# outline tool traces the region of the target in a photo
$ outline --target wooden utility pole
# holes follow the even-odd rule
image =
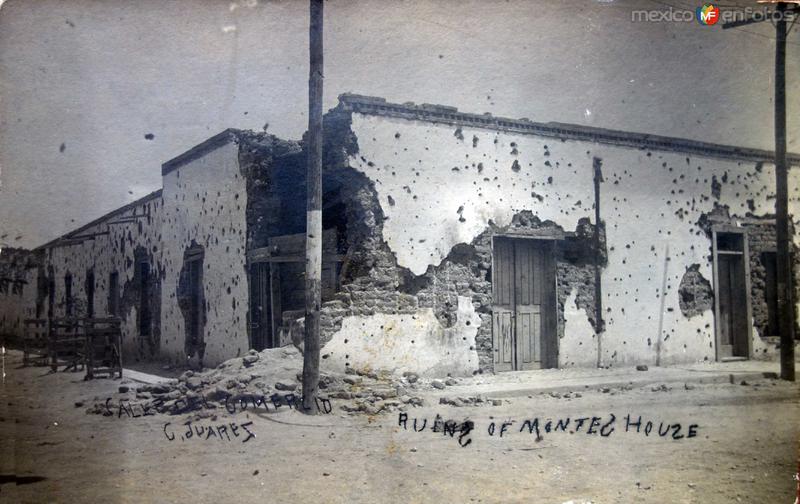
[[[319,383],[320,339],[321,272],[322,266],[322,151],[323,49],[323,0],[310,0],[309,53],[310,57],[309,80],[309,121],[307,143],[307,214],[306,239],[305,316],[304,355],[302,392],[304,412],[315,415],[318,411],[316,404]]]
[[[777,253],[777,273],[778,303],[781,353],[781,379],[795,381],[794,350],[794,315],[792,270],[789,246],[788,193],[786,146],[786,89],[785,85],[786,27],[786,3],[778,3],[777,8],[778,17],[776,23],[775,98],[775,143],[776,201]]]
[[[600,206],[600,185],[603,181],[602,170],[602,159],[597,157],[593,157],[594,183],[595,211],[594,246],[595,299],[595,331],[597,339],[597,368],[602,367],[602,334],[604,331],[604,324],[602,310],[601,269],[600,260],[600,233],[601,229]]]
[[[789,234],[788,201],[788,166],[786,154],[786,108],[785,65],[787,28],[786,21],[788,12],[797,15],[797,8],[787,12],[786,2],[777,2],[774,18],[776,29],[775,94],[774,130],[775,134],[776,218],[778,311],[780,336],[781,379],[795,381],[794,348],[794,319],[793,286]],[[736,21],[724,24],[723,29],[732,28],[766,20],[762,17]]]

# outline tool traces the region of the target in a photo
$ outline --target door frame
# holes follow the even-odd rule
[[[744,273],[744,281],[746,312],[746,356],[733,356],[748,359],[753,359],[753,330],[749,249],[748,242],[748,234],[745,228],[737,227],[727,224],[713,224],[712,229],[712,260],[714,295],[714,317],[715,339],[715,360],[719,362],[726,358],[720,355],[722,331],[720,324],[721,319],[719,295],[720,291],[720,283],[718,267],[718,257],[717,240],[718,234],[736,234],[741,235],[743,247],[742,258]]]
[[[204,279],[205,257],[205,248],[195,244],[184,252],[183,263],[183,269],[186,273],[185,294],[188,298],[189,327],[184,336],[190,340],[183,344],[201,352],[201,359],[203,354],[205,345],[205,320],[206,322]],[[193,267],[196,271],[196,276],[191,275]],[[196,279],[196,285],[192,282]],[[194,328],[195,333],[191,334]],[[196,323],[196,327],[191,326]]]
[[[279,335],[281,310],[280,281],[280,268],[279,263],[262,260],[248,260],[247,267],[248,291],[248,300],[247,323],[250,348],[259,351],[265,349],[276,348],[280,346]],[[254,308],[256,301],[261,301],[262,307],[258,325],[254,321]],[[260,331],[261,335],[257,336],[256,331]]]
[[[556,249],[557,241],[563,239],[563,234],[545,234],[533,236],[524,234],[508,233],[498,233],[491,236],[492,306],[492,320],[494,320],[495,273],[496,269],[495,239],[530,240],[541,242],[542,251],[549,255],[552,261],[553,268],[552,297],[549,309],[545,308],[541,313],[545,318],[545,327],[541,338],[542,352],[541,369],[558,369],[558,363],[560,338],[558,336],[558,277],[557,272]],[[494,323],[492,323],[492,360],[493,364],[496,339],[494,332]],[[513,320],[513,331],[516,336],[516,316]],[[517,369],[502,372],[509,372],[520,371]],[[516,368],[516,358],[512,367]],[[550,331],[552,335],[547,336]]]
[[[306,262],[305,252],[306,238],[305,233],[292,234],[269,237],[266,246],[249,249],[246,253],[246,260],[248,291],[248,304],[247,325],[250,348],[254,348],[252,311],[253,303],[253,271],[260,263],[265,268],[267,277],[267,289],[269,318],[264,348],[276,348],[292,344],[288,334],[282,334],[283,316],[284,309],[282,295],[281,264],[301,264]],[[322,250],[322,268],[329,267],[331,287],[338,293],[339,279],[339,265],[345,261],[345,256],[338,253],[339,234],[336,228],[323,229]]]

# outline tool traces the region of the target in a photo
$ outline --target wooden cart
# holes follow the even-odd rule
[[[79,318],[57,318],[50,321],[48,351],[50,359],[50,365],[53,372],[57,372],[59,365],[65,365],[64,371],[70,370],[78,372],[78,366],[84,367],[85,353],[85,336],[84,325]]]
[[[32,365],[37,366],[43,366],[47,365],[49,356],[48,337],[48,319],[27,319],[24,321],[25,329],[23,336],[23,365],[28,366]]]
[[[122,379],[121,338],[120,320],[116,318],[92,318],[83,320],[86,338],[85,356],[86,374],[86,379],[92,379],[101,373],[113,378],[117,373]]]

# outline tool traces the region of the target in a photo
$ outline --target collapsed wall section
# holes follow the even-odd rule
[[[441,367],[459,375],[492,370],[492,237],[509,233],[530,238],[563,237],[555,248],[558,284],[558,332],[564,334],[566,298],[575,291],[573,302],[590,324],[595,324],[594,283],[594,260],[605,261],[605,237],[598,255],[591,244],[595,229],[587,217],[592,204],[591,178],[578,197],[587,201],[571,209],[580,214],[561,221],[543,220],[526,207],[526,202],[546,197],[571,199],[581,187],[567,188],[568,181],[551,193],[546,187],[560,184],[554,181],[551,170],[533,175],[531,168],[517,170],[513,158],[502,168],[499,156],[489,158],[489,152],[467,152],[463,159],[475,158],[456,170],[446,158],[452,151],[446,138],[436,137],[430,124],[423,127],[435,137],[417,144],[409,140],[422,125],[400,121],[379,136],[367,133],[366,140],[356,134],[349,114],[340,111],[326,115],[326,165],[325,181],[338,180],[348,190],[341,196],[346,216],[347,256],[341,279],[342,287],[338,299],[323,306],[323,329],[333,342],[325,347],[328,363],[335,362],[337,366],[375,364],[375,356],[360,349],[364,337],[379,348],[392,348],[392,358],[382,364],[388,369],[403,370],[411,362],[425,361],[430,353],[441,356]],[[426,345],[413,336],[411,329],[396,330],[398,314],[403,321],[414,319],[420,334],[441,333],[461,326],[460,335],[448,344]],[[359,147],[370,140],[390,149],[389,156],[406,156],[395,164],[379,165]],[[466,240],[452,245],[442,257],[435,243],[448,240]],[[352,319],[375,329],[367,332],[355,330]],[[484,144],[495,145],[495,134],[485,134]],[[464,230],[472,217],[471,226],[480,231],[474,236]],[[375,318],[388,317],[392,322],[375,326]],[[403,261],[400,257],[419,258],[419,265]],[[395,188],[396,192],[380,194],[384,187]],[[426,153],[436,147],[436,160]],[[507,153],[519,149],[517,142]],[[387,232],[397,232],[390,241]],[[565,362],[575,361],[568,353]],[[419,167],[424,157],[429,162]],[[566,234],[564,225],[572,225]],[[414,371],[433,372],[427,368]]]
[[[305,178],[305,156],[299,143],[280,139],[272,135],[242,131],[238,133],[240,171],[245,178],[247,198],[246,215],[247,251],[267,246],[269,238],[277,236],[304,232],[306,215],[305,210],[306,189]]]

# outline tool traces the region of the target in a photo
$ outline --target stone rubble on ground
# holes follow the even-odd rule
[[[498,399],[489,399],[479,395],[478,396],[466,397],[450,397],[444,396],[439,398],[439,403],[445,405],[449,405],[457,407],[474,406],[500,406],[503,402]]]
[[[128,404],[141,404],[153,411],[166,414],[178,414],[193,412],[200,418],[216,417],[215,411],[224,411],[227,403],[264,397],[267,402],[276,393],[283,397],[293,393],[298,400],[301,393],[303,356],[294,346],[258,351],[252,350],[246,355],[223,362],[215,368],[202,371],[187,370],[178,379],[158,384],[120,385],[118,394],[110,404],[117,408],[119,401]],[[425,384],[416,373],[406,372],[399,378],[389,372],[348,367],[345,373],[320,372],[319,397],[330,400],[334,408],[352,414],[365,413],[370,415],[424,405],[419,390],[434,388],[441,389],[458,383],[456,379],[434,380]],[[88,413],[109,415],[109,409],[103,399],[95,397],[94,401],[86,401]],[[499,401],[470,398],[459,398],[463,404],[499,404]]]

